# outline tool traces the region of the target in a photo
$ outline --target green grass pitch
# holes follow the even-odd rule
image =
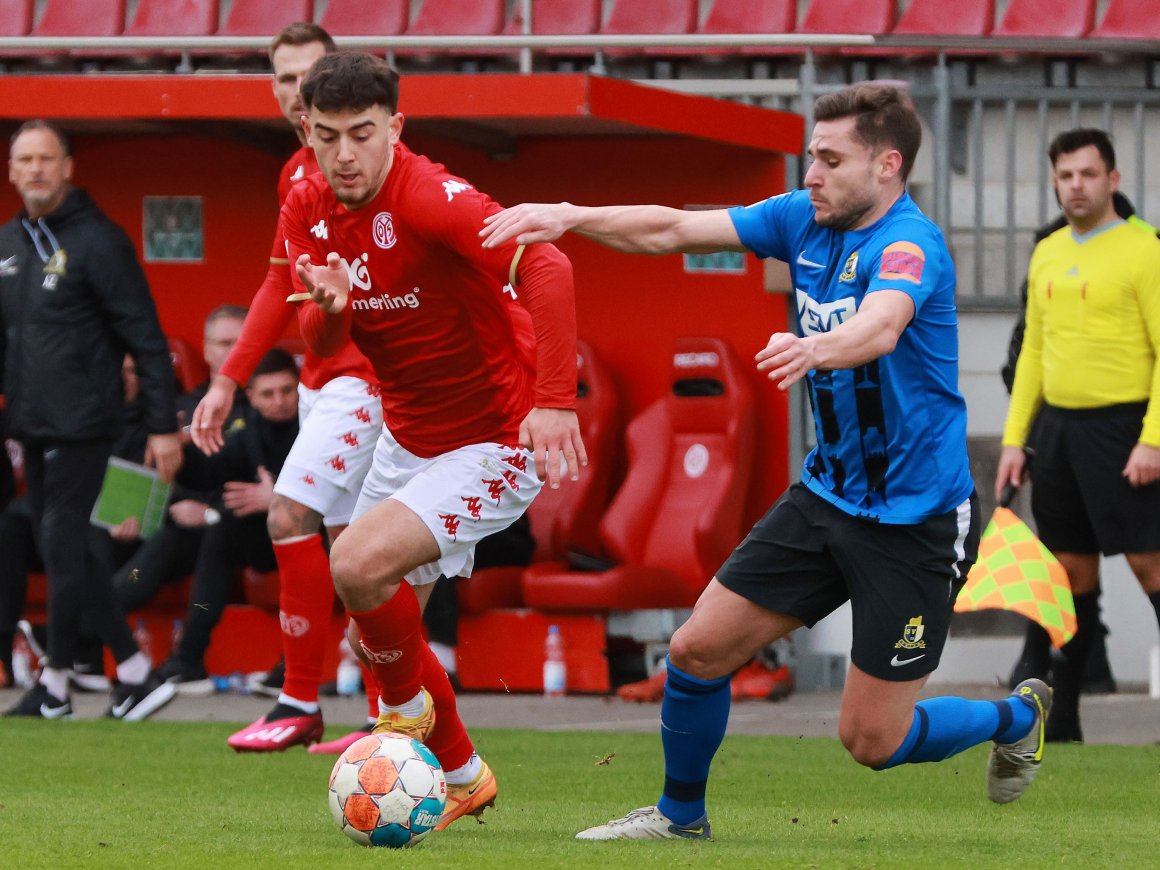
[[[875,773],[852,763],[836,740],[730,737],[718,753],[708,795],[713,842],[674,841],[591,843],[574,841],[574,832],[655,800],[661,777],[660,747],[656,735],[480,730],[475,739],[500,778],[499,802],[481,824],[466,818],[409,851],[363,850],[342,836],[329,817],[325,785],[334,759],[307,755],[301,748],[274,755],[236,755],[224,745],[231,724],[5,721],[0,721],[0,859],[4,867],[258,868],[331,867],[572,868],[875,868],[1151,866],[1156,859],[1160,781],[1160,747],[1050,746],[1037,783],[1020,801],[1002,808],[988,803],[984,788],[985,746],[946,761]]]

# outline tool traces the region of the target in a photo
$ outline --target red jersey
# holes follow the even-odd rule
[[[352,212],[339,203],[321,173],[294,187],[283,208],[282,222],[292,262],[305,252],[320,266],[332,251],[342,257],[352,288],[345,311],[332,317],[311,302],[300,304],[302,336],[322,349],[348,335],[371,362],[382,389],[384,421],[400,445],[426,458],[478,442],[517,443],[519,425],[532,407],[575,408],[577,378],[575,314],[570,263],[553,245],[534,245],[526,251],[519,264],[518,292],[508,281],[516,244],[485,250],[478,235],[485,217],[501,207],[445,168],[398,145],[383,188],[370,203]]]
[[[279,222],[270,256],[270,266],[265,280],[253,298],[238,341],[219,372],[242,386],[246,385],[263,356],[277,343],[295,316],[294,307],[285,302],[286,296],[294,292],[285,242]],[[300,376],[302,384],[311,389],[319,389],[329,381],[342,376],[356,377],[374,383],[375,376],[369,363],[349,341],[347,346],[331,357],[323,358],[307,349]],[[294,186],[319,170],[313,150],[302,146],[286,163],[280,173],[278,185],[279,202],[283,203]]]

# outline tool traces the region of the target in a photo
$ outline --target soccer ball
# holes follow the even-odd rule
[[[351,745],[337,760],[329,779],[329,804],[333,818],[345,834],[360,845],[398,848],[416,845],[439,823],[446,801],[446,785],[443,770],[431,751],[419,741],[401,735],[385,733],[367,735]]]

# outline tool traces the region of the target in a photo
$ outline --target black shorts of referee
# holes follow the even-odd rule
[[[955,600],[978,553],[980,518],[976,494],[952,511],[912,525],[880,523],[851,516],[796,482],[768,511],[715,575],[720,584],[762,607],[797,618],[809,628],[850,599],[853,635],[850,660],[862,671],[880,679],[902,682],[925,676],[937,668],[945,644]]]
[[[1160,482],[1133,488],[1122,473],[1139,438],[1147,404],[1142,402],[1087,409],[1064,409],[1044,404],[1039,414],[1035,456],[1032,465],[1032,510],[1040,539],[1051,552],[1114,555],[1124,553],[1142,553],[1160,550]]]

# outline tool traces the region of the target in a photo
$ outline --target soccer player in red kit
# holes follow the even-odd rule
[[[300,432],[277,481],[267,521],[280,573],[279,612],[286,677],[276,706],[256,722],[228,738],[229,745],[240,752],[280,751],[295,745],[309,745],[311,751],[340,751],[367,731],[356,731],[328,744],[318,744],[324,726],[317,699],[323,659],[329,643],[334,591],[320,529],[324,525],[332,541],[347,526],[382,424],[375,373],[363,355],[349,342],[333,356],[324,359],[308,351],[300,373]],[[284,239],[279,231],[275,238],[267,276],[254,298],[240,338],[194,414],[190,433],[198,447],[211,454],[222,447],[222,425],[238,386],[246,386],[258,361],[281,338],[295,315],[284,299],[293,289]],[[291,188],[319,169],[312,149],[305,146],[299,85],[314,61],[336,48],[328,32],[311,23],[295,23],[286,28],[272,41],[270,56],[274,74],[273,92],[283,113],[303,145],[285,164],[278,182],[279,203],[284,202]],[[377,693],[367,672],[369,715],[377,716]]]
[[[403,116],[397,112],[398,76],[381,58],[345,51],[320,58],[301,85],[309,139],[323,171],[294,188],[283,207],[282,224],[296,276],[312,301],[298,307],[302,334],[320,355],[332,352],[350,338],[372,362],[381,387],[385,425],[349,527],[331,550],[331,568],[337,589],[352,617],[351,644],[370,664],[381,692],[378,730],[403,733],[426,742],[446,769],[449,803],[437,830],[468,813],[477,815],[494,802],[496,787],[490,768],[475,755],[462,723],[443,724],[451,684],[421,634],[421,610],[437,577],[469,575],[476,542],[510,524],[524,512],[544,480],[558,487],[563,463],[573,478],[586,459],[574,409],[577,383],[575,313],[570,262],[552,245],[534,245],[519,256],[515,244],[484,250],[476,236],[484,218],[501,208],[469,183],[400,145]]]

